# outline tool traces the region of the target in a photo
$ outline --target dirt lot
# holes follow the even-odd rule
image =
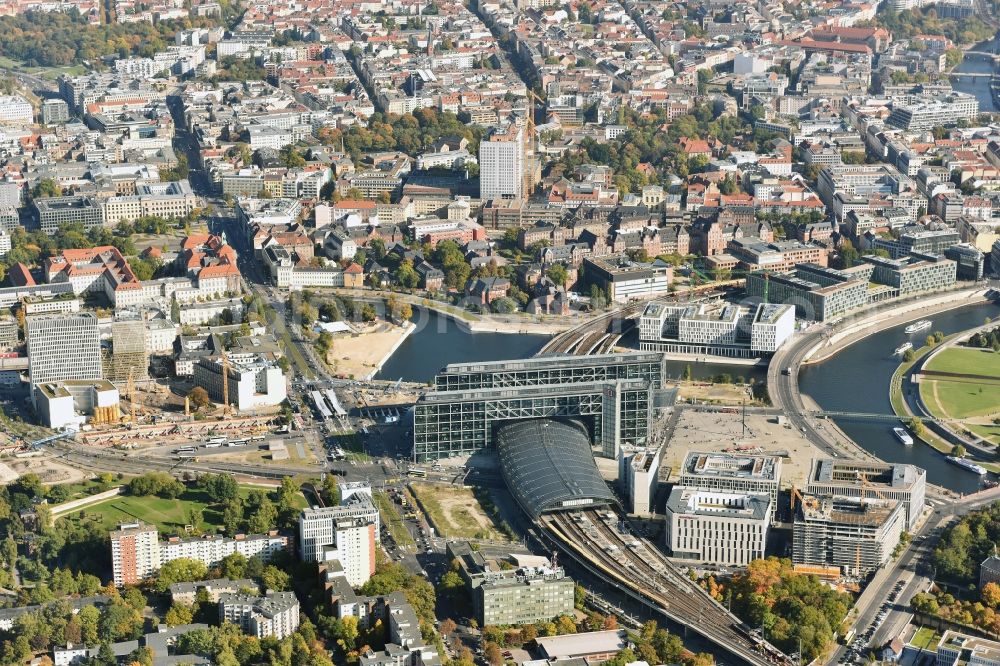
[[[31,472],[37,474],[42,482],[47,484],[75,482],[85,479],[85,473],[56,461],[46,456],[33,456],[24,458],[6,457],[0,462],[0,482],[5,484],[24,474]]]
[[[334,336],[332,345],[325,360],[335,374],[359,378],[368,378],[375,375],[393,350],[412,332],[412,326],[402,327],[382,321],[371,324],[355,323],[351,325],[360,330],[357,334],[341,333]]]
[[[412,483],[410,486],[431,522],[441,536],[448,538],[468,538],[505,539],[504,535],[499,531],[474,494],[471,488],[423,483]]]

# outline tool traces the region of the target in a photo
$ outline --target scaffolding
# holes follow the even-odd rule
[[[116,383],[128,381],[130,374],[134,381],[140,382],[149,381],[149,355],[146,326],[143,321],[114,321],[111,326],[112,336],[112,351],[108,379]]]

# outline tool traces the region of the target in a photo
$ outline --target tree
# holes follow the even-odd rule
[[[62,190],[56,181],[50,178],[42,178],[32,189],[31,193],[33,198],[37,199],[40,198],[57,197],[62,195]]]
[[[566,615],[561,615],[556,620],[557,631],[559,635],[577,633],[576,624],[570,616]]]
[[[247,558],[240,553],[231,553],[222,559],[219,564],[219,567],[222,577],[232,580],[238,580],[246,577],[247,563]]]
[[[911,349],[909,349],[904,352],[903,361],[909,363],[913,361],[915,357],[915,352]]]
[[[568,273],[565,267],[561,264],[553,264],[546,273],[546,276],[555,284],[561,287],[565,287],[568,277]]]
[[[206,474],[201,477],[198,482],[199,486],[212,498],[216,501],[222,503],[238,498],[239,494],[239,486],[232,474],[224,473],[218,474]]]
[[[196,386],[188,393],[188,398],[192,406],[197,410],[211,405],[211,401],[206,389],[200,386]]]
[[[989,607],[996,609],[1000,604],[1000,586],[995,582],[990,582],[983,586],[980,594],[983,602],[985,604]]]
[[[957,458],[964,458],[967,452],[965,447],[961,444],[957,444],[952,447],[951,451],[951,455]]]
[[[170,627],[192,623],[194,615],[194,609],[188,605],[174,603],[168,610],[164,617],[164,622]]]
[[[447,618],[441,622],[438,628],[439,631],[446,639],[457,630],[457,624],[451,618]],[[998,588],[998,593],[1000,593],[1000,588]]]
[[[278,591],[284,591],[290,589],[291,578],[289,574],[273,565],[266,565],[261,576],[261,582],[267,590]]]
[[[500,648],[498,644],[492,641],[486,641],[483,646],[483,657],[490,666],[501,666],[504,662],[503,656]]]
[[[203,562],[189,558],[180,558],[166,562],[161,567],[156,583],[156,589],[161,592],[166,592],[172,584],[179,582],[188,582],[205,579],[208,572],[207,567]]]

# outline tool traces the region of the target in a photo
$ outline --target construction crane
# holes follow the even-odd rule
[[[796,499],[798,499],[800,503],[804,504],[805,501],[802,495],[793,483],[791,487],[791,498],[790,496],[791,510],[794,518],[795,507],[796,505]]]

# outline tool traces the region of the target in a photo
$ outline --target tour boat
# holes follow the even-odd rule
[[[893,427],[893,432],[897,439],[902,443],[907,446],[913,445],[913,440],[909,433],[905,429],[901,427]]]

